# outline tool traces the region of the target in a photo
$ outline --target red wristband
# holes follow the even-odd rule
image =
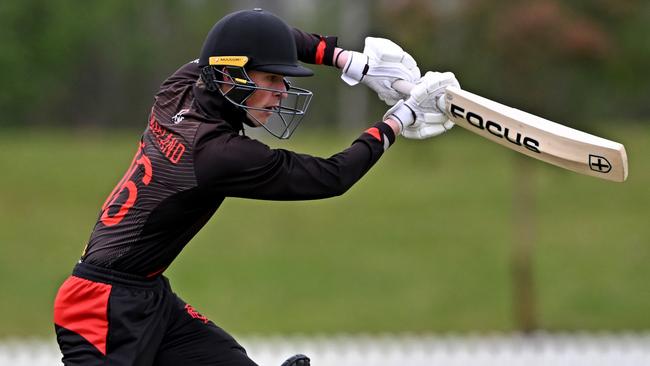
[[[323,61],[325,52],[326,44],[325,40],[322,36],[316,50],[315,60],[315,64],[319,64],[317,65],[323,64]]]

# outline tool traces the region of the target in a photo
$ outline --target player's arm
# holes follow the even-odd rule
[[[397,80],[405,80],[413,84],[417,83],[421,76],[420,71],[415,60],[397,44],[390,40],[381,38],[366,37],[363,53],[347,50],[337,47],[337,37],[312,34],[294,28],[293,31],[299,60],[306,63],[334,66],[342,70],[341,78],[349,85],[364,84],[377,93],[379,98],[392,106],[403,97],[391,85]]]
[[[226,196],[274,200],[300,200],[326,198],[343,194],[365,174],[394,142],[398,134],[432,118],[428,114],[437,112],[436,102],[443,84],[449,80],[449,75],[443,77],[430,72],[412,89],[410,97],[400,101],[386,112],[382,122],[377,123],[359,136],[350,147],[328,158],[321,158],[280,149],[272,149],[260,142],[247,137],[220,132],[216,125],[204,124],[198,132],[195,150],[195,173],[200,186]],[[436,125],[428,125],[429,137],[437,135],[451,128],[441,121]]]
[[[311,34],[293,27],[293,33],[296,45],[298,60],[305,63],[320,65],[334,66],[334,56],[336,49],[341,50],[337,46],[338,37],[334,36],[324,36],[317,34]]]
[[[245,136],[221,135],[215,127],[206,124],[199,132],[199,138],[195,152],[195,173],[200,187],[227,196],[271,200],[302,200],[326,198],[343,194],[362,177],[379,159],[395,140],[395,128],[399,128],[394,120],[384,122],[379,122],[364,132],[346,149],[328,158],[321,158],[280,149],[273,149],[258,141]]]

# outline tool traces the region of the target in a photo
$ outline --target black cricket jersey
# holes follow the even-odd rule
[[[82,258],[83,262],[122,272],[144,276],[154,276],[164,271],[183,248],[211,217],[226,197],[236,197],[269,200],[305,200],[326,198],[342,194],[363,176],[379,159],[396,137],[390,127],[381,121],[364,132],[346,149],[328,158],[322,158],[269,147],[261,142],[242,135],[245,112],[232,105],[217,92],[210,93],[196,84],[200,71],[195,60],[183,66],[162,84],[155,98],[148,122],[130,166],[104,203]],[[294,29],[299,60],[307,63],[331,65],[336,38],[313,35]]]

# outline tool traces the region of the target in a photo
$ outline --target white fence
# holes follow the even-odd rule
[[[391,366],[398,365],[421,366],[458,366],[462,365],[481,366],[507,366],[511,365],[534,366],[541,365],[566,366],[604,366],[608,365],[623,366],[650,366],[650,333],[585,334],[549,334],[539,333],[532,336],[506,335],[392,335],[300,337],[243,337],[239,339],[250,355],[259,364],[265,366],[279,366],[284,359],[296,353],[303,353],[311,357],[313,366]],[[53,340],[6,340],[0,344],[0,365],[24,366],[56,365],[61,363],[57,347]]]

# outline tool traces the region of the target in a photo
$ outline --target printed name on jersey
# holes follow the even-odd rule
[[[154,139],[161,152],[171,163],[176,164],[180,161],[186,149],[185,145],[181,142],[178,139],[173,133],[158,123],[155,118],[154,114],[152,112],[149,122],[149,127],[155,139]]]

